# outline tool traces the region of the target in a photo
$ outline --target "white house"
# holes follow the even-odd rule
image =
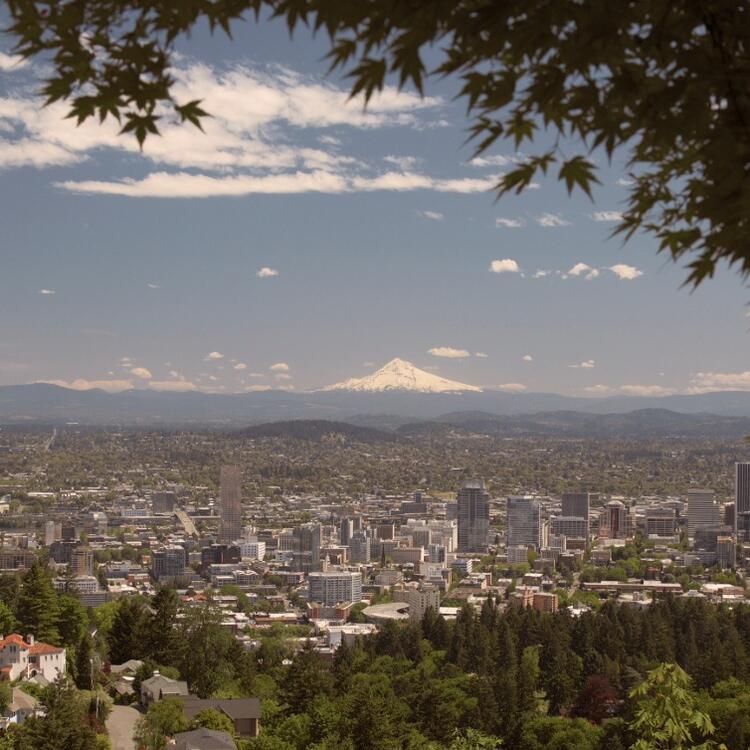
[[[8,636],[0,638],[0,678],[13,680],[41,675],[50,683],[66,671],[66,649],[35,641],[34,636],[29,635],[25,641],[21,635],[14,633]]]

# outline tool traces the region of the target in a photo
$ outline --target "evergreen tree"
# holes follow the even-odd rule
[[[60,615],[58,627],[62,644],[66,646],[78,644],[86,632],[89,624],[89,620],[87,612],[76,597],[69,595],[63,595],[58,598],[58,603]]]
[[[161,585],[151,603],[153,614],[147,619],[145,627],[145,655],[159,664],[168,665],[175,665],[179,657],[181,642],[176,627],[179,601],[176,591],[172,588]]]
[[[120,600],[107,637],[109,652],[109,659],[112,664],[120,664],[131,659],[138,659],[142,657],[144,651],[143,646],[145,615],[143,604],[139,599],[126,597]]]
[[[51,577],[45,566],[37,559],[33,563],[25,575],[18,596],[17,618],[24,635],[33,634],[37,640],[55,645],[59,644],[61,639],[58,627],[60,616],[57,596],[52,585]]]
[[[92,640],[89,634],[85,633],[81,639],[76,649],[75,658],[75,682],[77,687],[82,690],[93,690],[93,645]]]
[[[82,704],[74,687],[64,677],[60,677],[55,683],[46,689],[42,702],[47,713],[41,717],[31,717],[24,722],[18,737],[18,750],[84,750],[96,750],[96,735],[86,721],[86,707]]]

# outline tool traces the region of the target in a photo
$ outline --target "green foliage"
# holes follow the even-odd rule
[[[146,614],[143,604],[140,599],[127,597],[119,600],[113,613],[107,635],[110,662],[114,664],[120,664],[130,659],[139,659],[143,654],[144,631],[146,626]],[[151,647],[161,647],[160,642],[154,643],[152,638]]]
[[[705,739],[716,731],[709,716],[697,708],[697,699],[691,688],[692,682],[688,674],[677,665],[664,663],[650,671],[644,681],[630,692],[630,697],[636,704],[631,728],[638,738],[632,746],[632,750],[706,750],[715,746],[714,742]]]
[[[53,644],[59,644],[61,640],[58,624],[60,620],[60,612],[58,604],[58,598],[54,590],[49,572],[41,561],[36,559],[24,576],[18,597],[16,616],[24,635],[31,633],[40,641]]]
[[[500,740],[496,738],[488,736],[474,729],[469,728],[460,733],[457,729],[449,746],[448,750],[495,750],[501,746]]]
[[[42,702],[47,712],[41,717],[31,717],[24,722],[17,740],[17,750],[76,750],[93,750],[96,742],[96,735],[89,725],[87,718],[88,702],[84,703],[73,686],[65,678],[61,678],[45,690]]]
[[[0,713],[5,712],[12,701],[12,688],[10,682],[6,680],[0,681]]]
[[[62,641],[62,644],[66,646],[78,644],[86,633],[89,624],[89,620],[87,612],[76,597],[67,595],[58,596],[59,618],[59,622],[58,627]]]
[[[231,736],[235,733],[234,725],[231,719],[224,713],[216,709],[208,708],[198,712],[193,719],[191,726],[192,729],[203,727],[213,730],[225,732]]]
[[[540,133],[549,132],[552,144],[519,160],[497,185],[498,194],[522,192],[540,175],[555,173],[568,192],[578,188],[591,197],[596,182],[596,151],[610,159],[622,152],[629,167],[629,201],[616,231],[627,238],[641,229],[657,237],[661,249],[676,259],[690,257],[688,282],[696,285],[713,274],[720,259],[737,265],[743,276],[750,274],[750,222],[746,209],[750,188],[746,168],[750,152],[750,104],[744,86],[750,67],[744,51],[750,25],[744,2],[718,0],[708,5],[657,0],[646,3],[550,2],[499,3],[494,0],[342,3],[325,0],[247,0],[158,4],[144,0],[73,0],[59,7],[28,0],[8,0],[16,51],[27,58],[39,55],[54,63],[42,92],[48,103],[69,100],[69,116],[78,122],[113,117],[142,144],[147,137],[157,135],[162,105],[197,128],[207,115],[198,99],[178,103],[173,96],[175,81],[171,71],[178,39],[203,22],[226,33],[248,10],[259,16],[265,11],[286,21],[290,31],[304,25],[329,35],[331,69],[340,69],[352,79],[351,92],[367,101],[394,75],[400,86],[413,85],[422,94],[427,75],[458,77],[473,120],[469,131],[480,154],[501,140],[511,140],[516,150],[534,143]],[[575,154],[559,143],[563,139],[579,144]]]
[[[184,731],[189,728],[189,723],[184,713],[182,702],[175,698],[166,698],[150,705],[145,716],[139,720],[136,726],[134,737],[139,746],[151,750],[162,750],[166,745],[166,738],[178,732]]]

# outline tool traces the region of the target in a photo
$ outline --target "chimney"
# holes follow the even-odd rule
[[[29,646],[33,646],[35,642],[35,639],[33,634],[28,634],[26,639]]]

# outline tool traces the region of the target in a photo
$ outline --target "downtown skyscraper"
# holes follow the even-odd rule
[[[486,552],[488,547],[489,515],[489,495],[485,490],[483,480],[466,481],[459,491],[457,497],[458,541],[458,552]]]
[[[220,517],[219,542],[231,542],[241,538],[242,534],[241,480],[241,469],[236,466],[222,466],[220,476]]]
[[[750,542],[750,463],[746,462],[739,462],[735,464],[735,494],[734,525],[735,537],[738,543],[746,542]]]

